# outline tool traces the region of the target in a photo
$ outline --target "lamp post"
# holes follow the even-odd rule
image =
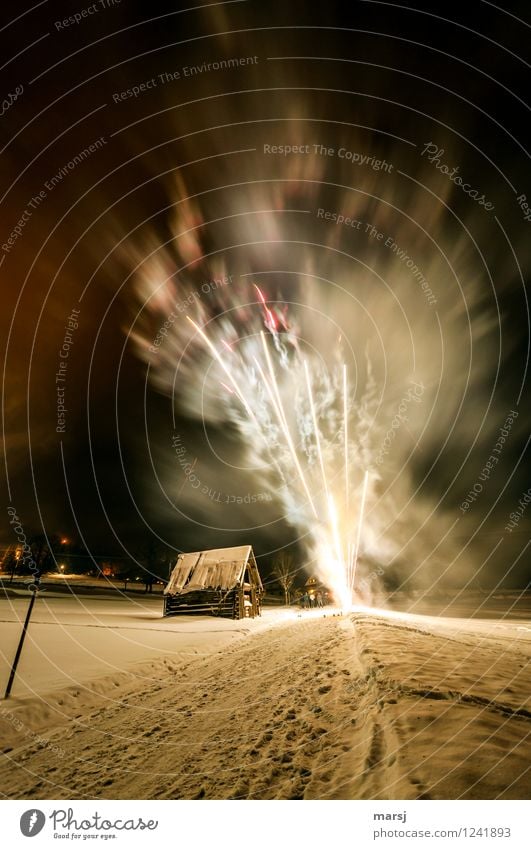
[[[5,699],[9,698],[14,681],[23,646],[26,636],[30,620],[40,584],[40,574],[38,574],[33,583],[33,590],[23,626],[22,632],[18,644],[10,674],[5,693]]]

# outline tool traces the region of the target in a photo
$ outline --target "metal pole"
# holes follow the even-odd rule
[[[5,699],[9,698],[15,677],[17,668],[20,658],[28,627],[38,590],[38,584],[34,584],[34,589],[28,608],[21,635],[11,670],[10,675],[5,693]]]

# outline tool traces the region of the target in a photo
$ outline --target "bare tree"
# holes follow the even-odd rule
[[[161,579],[167,581],[168,561],[168,551],[161,544],[158,539],[151,536],[146,536],[139,544],[137,552],[137,559],[141,565],[143,574],[143,579],[146,593],[151,593],[155,582]]]
[[[273,573],[284,592],[285,600],[285,604],[289,605],[291,601],[291,589],[295,580],[296,574],[294,570],[294,562],[292,554],[287,551],[280,551],[274,562]]]
[[[10,578],[9,583],[13,582],[14,575],[18,565],[18,560],[16,554],[10,551],[4,558],[2,566],[5,572],[10,572]]]

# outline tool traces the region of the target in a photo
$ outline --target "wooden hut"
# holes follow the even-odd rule
[[[180,554],[171,572],[169,581],[164,591],[164,616],[200,614],[209,614],[238,619],[248,617],[253,618],[261,614],[261,600],[264,591],[251,545]]]

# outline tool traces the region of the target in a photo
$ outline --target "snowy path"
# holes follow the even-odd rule
[[[34,741],[16,746],[5,754],[0,770],[1,784],[12,798],[417,798],[526,798],[530,793],[531,711],[524,701],[531,691],[528,645],[519,639],[499,640],[479,624],[460,633],[455,624],[445,634],[443,624],[427,617],[401,618],[359,613],[346,617],[301,617],[230,644],[222,653],[188,661],[184,667],[169,669],[147,685],[144,678],[133,688],[68,721],[48,735],[60,754]]]

